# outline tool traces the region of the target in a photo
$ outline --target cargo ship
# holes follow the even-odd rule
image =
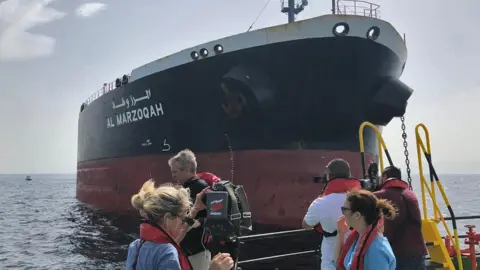
[[[322,188],[311,179],[323,175],[327,163],[334,158],[343,158],[350,163],[353,177],[363,177],[358,139],[358,128],[364,120],[375,124],[380,130],[394,118],[403,115],[413,90],[399,80],[408,58],[405,40],[390,23],[379,18],[379,6],[365,1],[332,1],[332,13],[296,22],[294,17],[306,7],[307,1],[282,1],[282,12],[288,14],[288,23],[238,34],[188,48],[139,67],[109,83],[105,84],[81,105],[78,126],[77,198],[83,202],[108,211],[131,213],[130,197],[151,177],[159,183],[172,181],[167,160],[178,151],[188,148],[196,153],[200,171],[207,171],[245,187],[252,210],[254,225],[275,230],[301,227],[302,219],[310,202],[319,195]],[[375,133],[367,129],[364,134],[367,162],[373,162],[377,151]]]

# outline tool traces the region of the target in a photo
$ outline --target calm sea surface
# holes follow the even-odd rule
[[[128,245],[136,236],[135,222],[115,215],[92,210],[77,201],[75,197],[75,175],[33,175],[34,181],[24,181],[24,175],[0,175],[0,269],[123,269]],[[478,196],[480,189],[480,175],[443,175],[442,179],[453,208],[457,216],[480,215],[480,200]],[[462,221],[458,224],[462,234],[465,230],[462,225],[469,224],[480,225],[480,219],[479,220]],[[413,186],[419,195],[418,184]],[[413,179],[418,182],[418,177]]]

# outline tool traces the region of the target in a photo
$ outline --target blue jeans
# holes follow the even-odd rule
[[[425,270],[426,268],[425,260],[425,256],[406,256],[402,257],[397,257],[396,260],[396,270]]]

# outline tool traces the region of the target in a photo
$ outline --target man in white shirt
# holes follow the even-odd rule
[[[321,270],[335,270],[336,266],[334,262],[334,250],[336,242],[337,226],[337,220],[342,215],[341,208],[344,204],[346,197],[346,192],[353,189],[360,189],[361,185],[360,181],[356,179],[352,179],[350,175],[350,168],[348,162],[342,159],[334,159],[327,164],[326,171],[327,182],[323,192],[319,197],[312,202],[304,218],[302,228],[313,228],[319,225],[324,232],[321,247]]]

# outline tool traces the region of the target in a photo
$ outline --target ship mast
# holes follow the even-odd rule
[[[304,9],[308,4],[308,0],[300,0],[299,3],[295,3],[296,0],[282,0],[282,8],[281,12],[283,13],[287,13],[288,15],[288,23],[292,23],[295,22],[295,15],[296,15],[303,11]],[[334,0],[331,1],[334,3]]]

